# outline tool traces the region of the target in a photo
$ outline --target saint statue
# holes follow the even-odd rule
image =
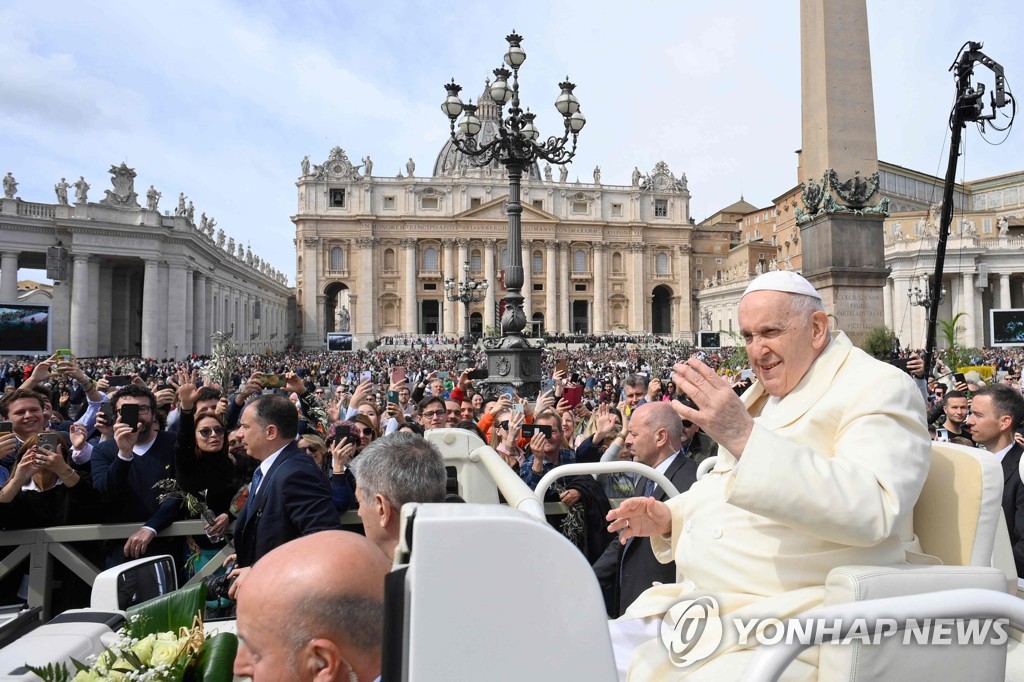
[[[301,162],[301,171],[303,177],[310,175],[310,165],[309,156],[305,155]]]
[[[152,184],[146,193],[147,203],[147,207],[149,210],[156,211],[158,210],[158,206],[162,193],[156,190]]]
[[[363,165],[364,169],[363,174],[364,177],[369,177],[372,175],[373,163],[371,157],[368,155],[363,161]]]
[[[55,190],[59,204],[64,206],[69,205],[68,198],[68,189],[71,185],[67,183],[65,178],[62,177],[59,183],[55,184]]]
[[[3,189],[5,198],[10,199],[15,198],[18,184],[10,171],[3,177]]]
[[[638,187],[641,178],[641,174],[638,168],[635,165],[632,175],[632,187]]]
[[[216,220],[212,217],[208,220],[207,231],[207,235],[212,238],[214,233],[214,228],[216,225]]]
[[[350,322],[350,314],[347,307],[343,306],[338,310],[337,317],[338,332],[349,332]]]
[[[195,209],[192,201],[189,201],[188,205],[185,211],[185,216],[188,222],[194,224],[194,213]]]
[[[411,156],[407,161],[406,165],[407,177],[414,177],[414,173],[416,166]]]
[[[216,245],[221,248],[224,248],[225,240],[226,236],[223,229],[218,229],[217,234]]]
[[[998,220],[997,226],[999,231],[998,234],[1000,237],[1004,237],[1008,236],[1008,219],[1004,216]]]
[[[596,166],[593,173],[594,180],[594,184],[601,184],[601,171],[600,166]]]
[[[75,188],[76,204],[87,204],[87,193],[91,186],[84,180],[84,176],[80,176],[80,180],[73,184]]]
[[[178,205],[175,211],[175,216],[184,216],[186,212],[186,197],[182,191],[179,195]]]
[[[233,256],[235,251],[235,242],[233,237],[229,237],[227,245],[227,253]]]
[[[544,177],[547,182],[552,182],[552,168],[550,163],[546,163],[544,171]]]
[[[561,164],[559,174],[559,183],[563,183],[567,182],[568,172],[567,166]]]
[[[205,233],[207,229],[208,223],[208,219],[204,211],[201,215],[199,227],[200,231]]]

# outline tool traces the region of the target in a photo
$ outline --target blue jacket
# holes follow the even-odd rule
[[[168,500],[161,504],[157,502],[158,493],[152,486],[160,480],[175,477],[174,458],[176,438],[173,434],[158,432],[155,441],[145,455],[134,457],[129,463],[118,457],[118,446],[113,439],[100,443],[94,447],[91,459],[91,465],[93,486],[103,499],[111,522],[138,522],[160,532],[180,517],[180,501]]]
[[[237,553],[237,566],[251,566],[261,557],[278,546],[298,537],[325,530],[341,529],[340,516],[332,501],[332,490],[328,480],[310,457],[292,441],[279,455],[264,477],[255,498],[247,501],[236,522],[234,543]]]

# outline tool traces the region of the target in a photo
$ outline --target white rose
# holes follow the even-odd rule
[[[181,650],[177,640],[169,642],[165,641],[157,641],[154,645],[150,662],[150,666],[155,667],[161,665],[168,665],[174,662],[177,658]]]
[[[156,634],[151,634],[146,637],[135,644],[131,650],[146,665],[152,656],[154,646],[156,642]]]

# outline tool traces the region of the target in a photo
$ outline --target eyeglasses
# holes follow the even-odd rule
[[[203,428],[198,431],[199,435],[204,438],[208,438],[212,435],[216,435],[221,436],[225,434],[226,430],[222,427],[218,427],[208,428]]]
[[[375,433],[372,429],[364,427],[360,431],[363,436],[373,436]]]
[[[508,430],[509,424],[508,420],[503,420],[505,421],[502,421],[497,424],[498,428],[505,430]]]
[[[318,395],[323,395],[324,393],[324,391],[319,389],[314,392]]]
[[[444,410],[435,410],[437,411],[426,412],[422,413],[422,417],[429,419],[432,419],[437,417],[446,415],[448,413]]]
[[[138,409],[139,415],[148,414],[152,411],[150,405],[139,404],[141,405],[137,405]],[[122,410],[118,409],[118,414],[120,414]]]

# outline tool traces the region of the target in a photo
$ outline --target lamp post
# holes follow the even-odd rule
[[[484,281],[477,281],[469,275],[470,267],[469,262],[465,262],[463,268],[463,280],[458,282],[453,278],[445,279],[444,288],[448,300],[454,302],[461,301],[464,305],[464,335],[462,339],[463,355],[459,363],[460,369],[472,369],[476,364],[472,351],[473,342],[470,330],[470,304],[485,299],[488,283]]]
[[[511,70],[503,66],[493,70],[495,79],[489,88],[489,94],[501,112],[497,133],[493,140],[481,144],[476,138],[483,125],[476,113],[478,107],[470,102],[464,104],[458,96],[462,88],[453,81],[444,86],[448,94],[440,107],[450,120],[450,135],[455,148],[481,166],[496,160],[505,166],[509,180],[509,192],[507,201],[509,265],[505,273],[504,311],[500,320],[501,338],[486,340],[489,376],[486,383],[491,395],[513,390],[522,396],[533,397],[539,392],[541,379],[541,351],[530,346],[523,334],[527,321],[523,309],[524,298],[521,292],[524,280],[521,246],[521,217],[520,188],[523,172],[540,158],[558,165],[570,162],[576,153],[577,137],[586,122],[573,91],[576,86],[567,79],[559,84],[561,91],[553,104],[563,119],[562,136],[552,136],[541,142],[540,133],[535,124],[536,114],[522,110],[519,95],[518,71],[527,56],[521,45],[523,38],[514,32],[505,37],[509,45],[503,61]],[[456,121],[461,113],[462,118],[456,131]],[[507,112],[502,109],[509,104]]]

